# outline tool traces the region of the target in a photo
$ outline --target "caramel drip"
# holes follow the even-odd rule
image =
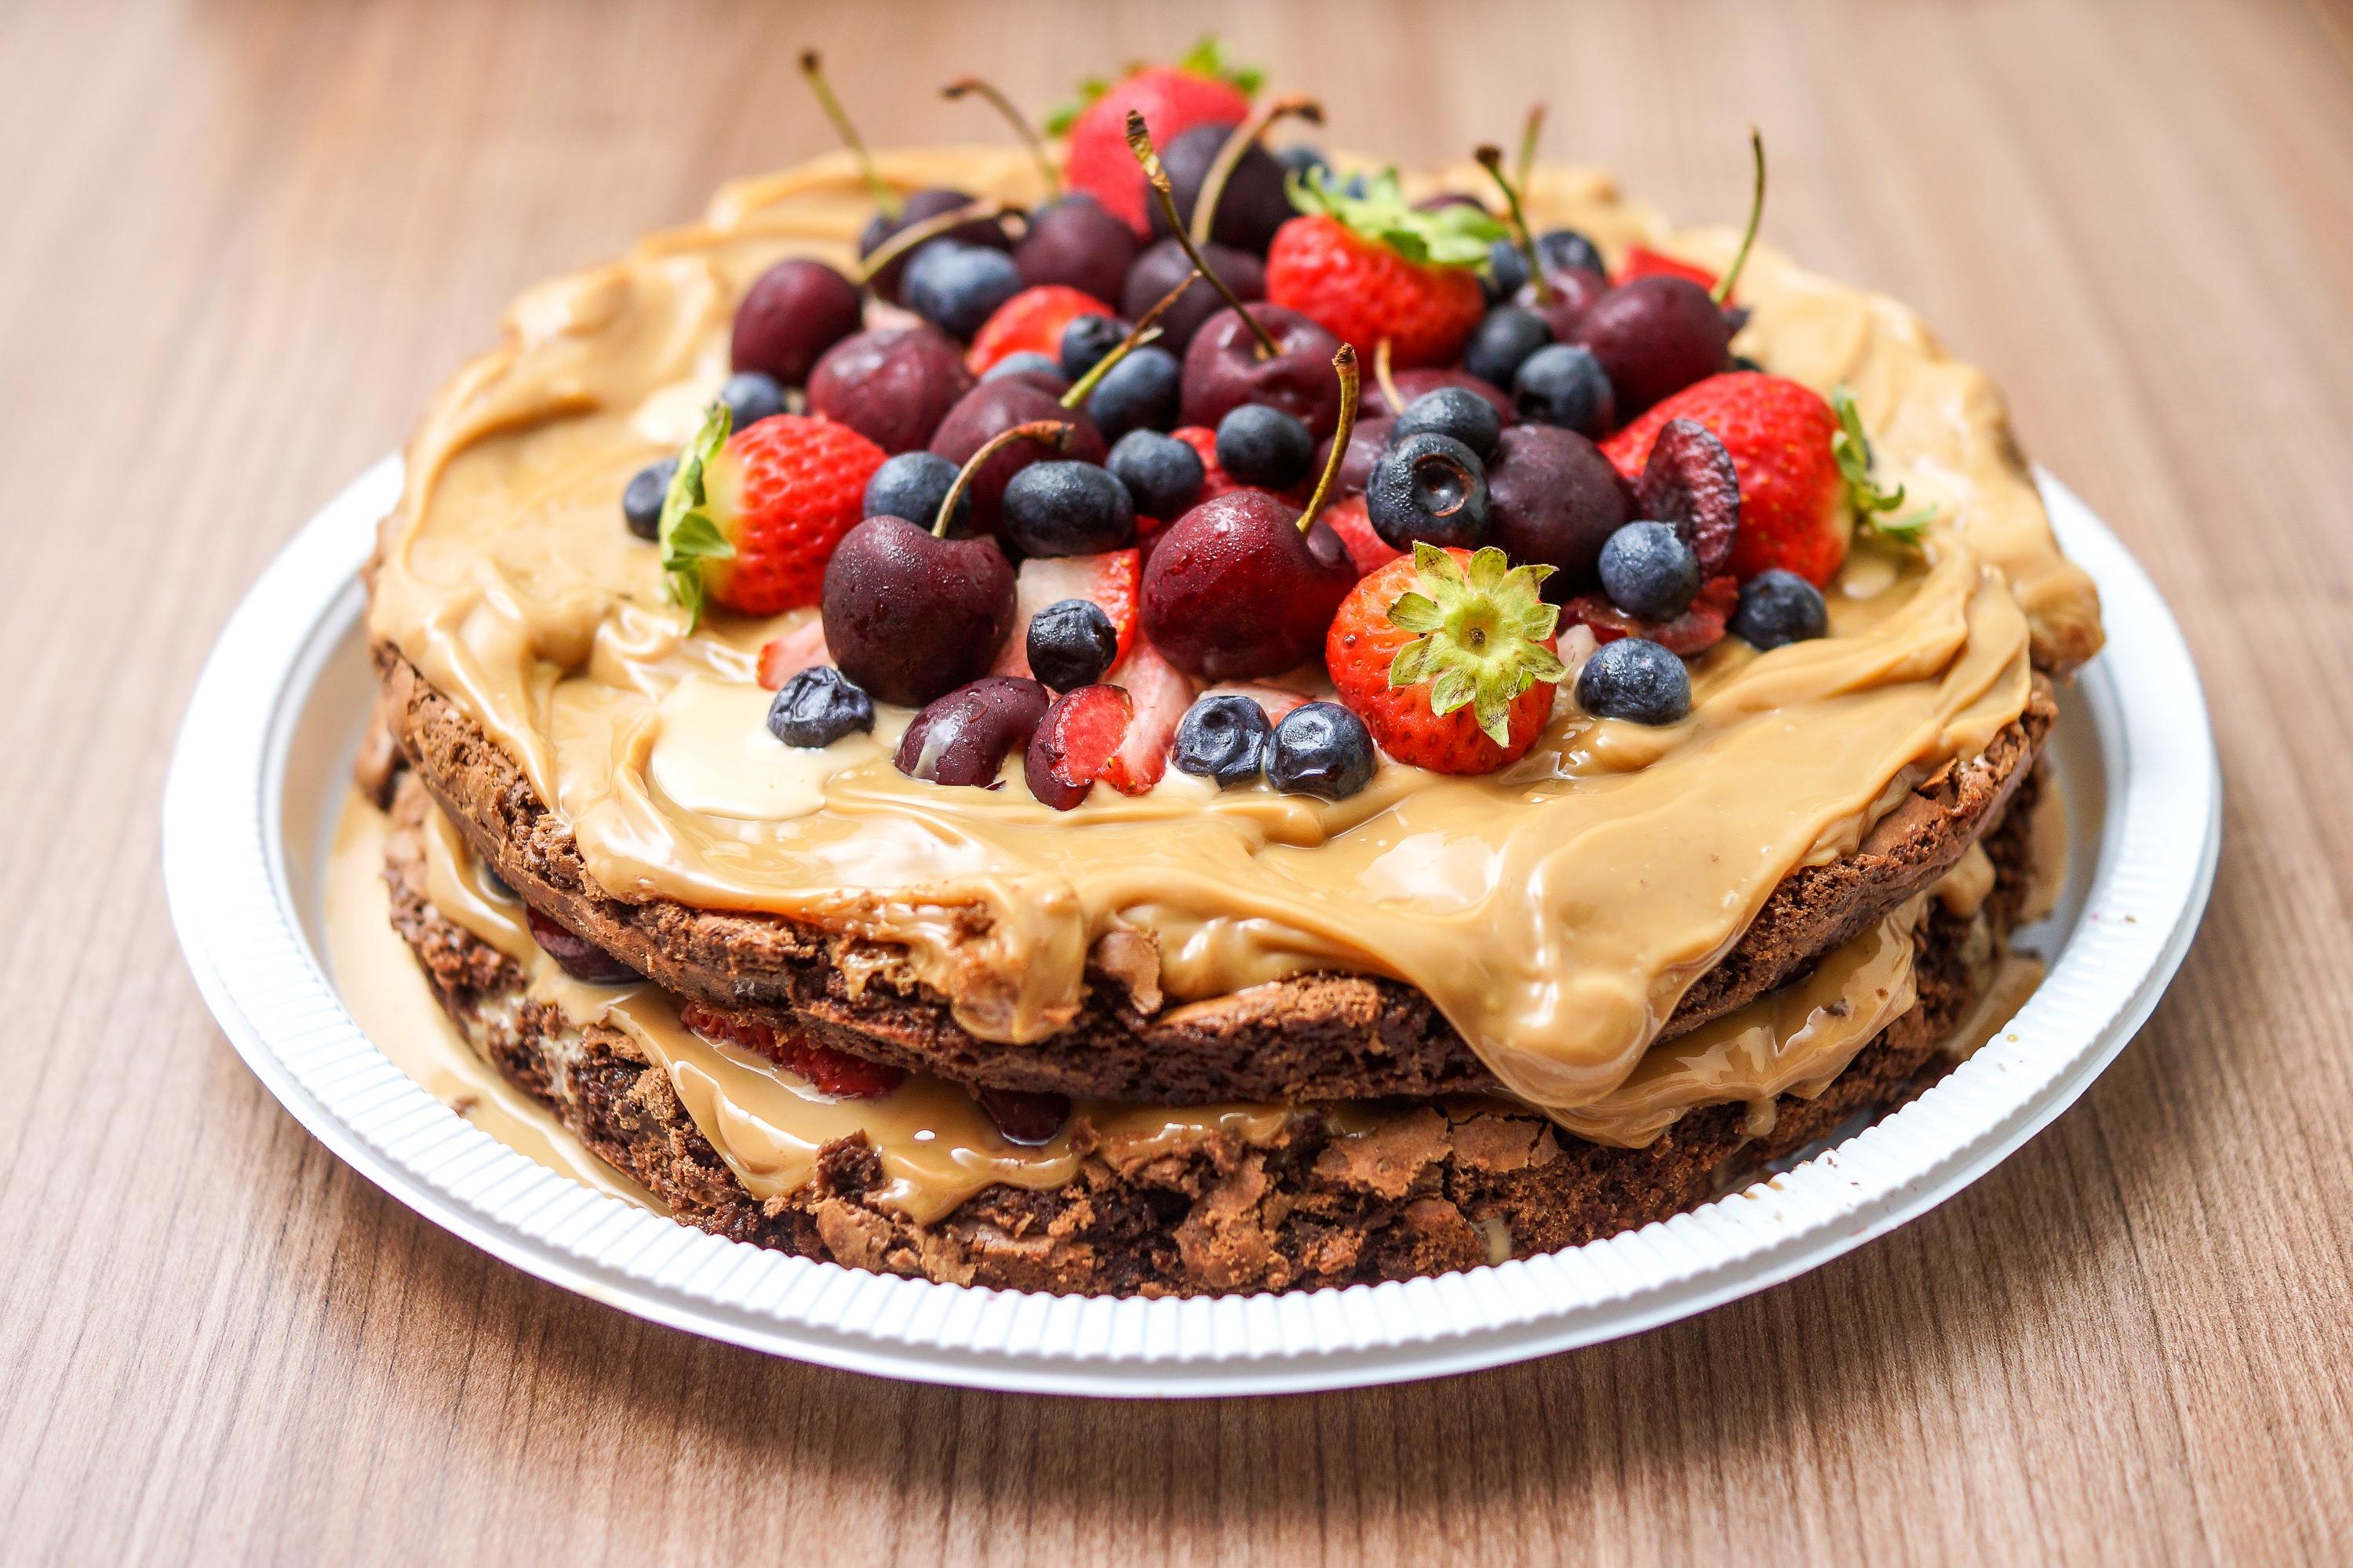
[[[1157,942],[1163,991],[1193,1003],[1309,969],[1394,975],[1424,990],[1514,1093],[1558,1112],[1594,1104],[1623,1085],[1688,984],[1728,951],[1786,872],[1851,848],[1913,777],[1978,751],[2024,707],[2033,640],[2097,631],[2089,584],[2061,558],[1984,377],[1946,359],[1902,307],[1820,280],[1760,250],[1744,278],[1745,353],[1818,387],[1847,380],[1877,436],[1882,474],[1938,509],[1924,557],[1861,543],[1831,595],[1833,637],[1758,656],[1727,643],[1696,665],[1693,717],[1663,731],[1585,718],[1567,700],[1532,755],[1500,776],[1453,780],[1392,764],[1348,802],[1214,789],[1178,773],[1138,798],[1099,791],[1075,813],[1050,812],[1015,781],[996,791],[937,788],[897,774],[886,748],[905,713],[812,758],[768,741],[752,667],[760,643],[806,625],[809,611],[763,621],[713,615],[693,634],[663,598],[653,550],[619,527],[616,499],[632,470],[681,443],[724,373],[731,305],[755,273],[786,252],[845,261],[865,203],[847,163],[829,161],[722,192],[705,226],[650,237],[618,264],[534,289],[509,314],[507,343],[468,367],[438,399],[410,448],[406,494],[385,525],[371,626],[487,729],[568,826],[596,883],[618,897],[773,911],[899,948],[974,1035],[1016,1044],[1047,1037],[1074,1016],[1088,953],[1106,933],[1135,931]],[[1671,236],[1591,176],[1545,171],[1534,193],[1540,222],[1577,222],[1609,247],[1640,237],[1704,252],[1706,238]],[[1022,198],[1036,176],[1018,156],[974,152],[885,157],[885,178]]]

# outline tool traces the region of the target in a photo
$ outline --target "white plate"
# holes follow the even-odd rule
[[[399,486],[397,458],[384,459],[324,508],[273,562],[227,624],[198,682],[175,752],[164,804],[164,868],[174,921],[200,989],[234,1046],[288,1110],[343,1160],[417,1212],[518,1268],[644,1318],[772,1352],[873,1373],[1005,1390],[1140,1396],[1292,1392],[1444,1375],[1588,1344],[1697,1313],[1818,1266],[1942,1203],[2021,1144],[2073,1100],[2145,1021],[2184,954],[2208,896],[2220,841],[2220,784],[2208,719],[2187,647],[2156,589],[2114,535],[2064,487],[2042,479],[2061,542],[2101,587],[2110,646],[2064,696],[2052,751],[2073,837],[2072,883],[2055,916],[2031,935],[2052,961],[2048,978],[2001,1037],[1911,1104],[1772,1180],[1660,1224],[1573,1249],[1442,1278],[1367,1287],[1178,1301],[1057,1297],[957,1287],[858,1272],[717,1238],[585,1188],[494,1142],[417,1087],[369,1042],[340,1003],[320,956],[323,852],[370,696],[355,574]]]

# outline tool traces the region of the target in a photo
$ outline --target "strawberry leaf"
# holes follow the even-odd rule
[[[733,559],[735,548],[707,512],[706,466],[725,444],[732,422],[731,411],[723,402],[714,402],[697,433],[683,450],[665,498],[657,532],[669,599],[688,611],[690,630],[699,619],[707,597],[703,563]]]
[[[1404,198],[1395,168],[1365,178],[1362,195],[1350,195],[1328,169],[1316,169],[1304,180],[1296,172],[1286,175],[1286,191],[1294,208],[1303,213],[1332,217],[1359,237],[1386,246],[1416,265],[1477,267],[1488,262],[1493,241],[1508,236],[1507,228],[1482,208],[1455,203],[1432,210],[1415,209]]]
[[[1259,68],[1230,66],[1224,60],[1219,41],[1214,34],[1203,36],[1187,53],[1176,62],[1177,68],[1191,74],[1226,82],[1246,96],[1253,96],[1263,83],[1264,74]]]
[[[1901,485],[1889,492],[1872,477],[1873,452],[1854,400],[1842,383],[1832,389],[1831,403],[1840,426],[1831,438],[1831,451],[1862,526],[1880,537],[1905,546],[1919,546],[1935,514],[1935,508],[1923,506],[1900,518],[1888,515],[1903,505],[1906,493]]]

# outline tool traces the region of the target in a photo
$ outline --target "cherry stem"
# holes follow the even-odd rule
[[[1126,119],[1126,139],[1131,151],[1145,174],[1176,242],[1200,274],[1238,314],[1258,340],[1257,357],[1262,360],[1279,356],[1281,349],[1265,327],[1252,316],[1217,272],[1209,267],[1182,222],[1175,204],[1171,184],[1152,145],[1142,114],[1131,109]]]
[[[870,282],[896,259],[930,240],[944,235],[970,222],[997,218],[1018,210],[1013,205],[995,198],[985,198],[902,227],[860,262],[855,280],[862,285]]]
[[[1375,351],[1374,368],[1376,384],[1388,402],[1393,417],[1401,416],[1405,410],[1405,405],[1393,380],[1391,366],[1391,340],[1385,336],[1378,341]]]
[[[1291,95],[1273,99],[1260,108],[1228,136],[1203,176],[1198,194],[1189,236],[1196,247],[1209,243],[1215,213],[1232,174],[1248,150],[1256,144],[1276,121],[1291,114],[1315,125],[1324,122],[1321,104],[1305,96]]]
[[[818,50],[807,49],[800,55],[799,67],[820,107],[856,161],[861,175],[876,203],[889,219],[897,220],[904,207],[900,196],[881,178],[870,153],[824,76]]]
[[[1504,175],[1501,150],[1491,144],[1479,147],[1473,155],[1502,191],[1512,220],[1512,226],[1528,270],[1536,302],[1548,303],[1551,294],[1514,183]],[[1541,118],[1541,105],[1531,116],[1533,120]]]
[[[1197,268],[1139,317],[1122,342],[1085,373],[1060,398],[1062,407],[1076,410],[1113,366],[1134,350],[1164,335],[1155,323],[1173,306],[1200,275]]]
[[[1359,390],[1359,377],[1355,349],[1344,341],[1332,361],[1342,385],[1338,418],[1327,460],[1297,524],[1303,535],[1306,534],[1330,496],[1337,488],[1338,476],[1347,451],[1356,421]]]
[[[1752,125],[1750,132],[1753,168],[1752,201],[1745,231],[1731,266],[1710,291],[1710,300],[1721,306],[1729,300],[1733,288],[1747,259],[1759,227],[1766,186],[1766,161],[1760,132]]]
[[[1546,112],[1546,105],[1539,101],[1531,106],[1525,121],[1522,136],[1518,146],[1514,179],[1522,189],[1527,188],[1532,175],[1535,153]]]
[[[953,513],[978,468],[998,451],[1018,440],[1029,439],[1047,444],[1059,452],[1067,451],[1075,426],[1066,422],[1046,420],[1023,423],[1010,427],[989,438],[965,462],[943,501],[931,531],[935,538],[945,538]]]
[[[997,110],[1029,149],[1039,168],[1050,200],[1059,198],[1062,192],[1061,181],[1042,139],[1016,105],[996,85],[976,77],[962,77],[943,87],[941,96],[954,101],[968,94],[977,94]]]

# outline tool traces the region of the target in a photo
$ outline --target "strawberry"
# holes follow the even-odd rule
[[[1590,627],[1599,644],[1630,636],[1645,637],[1684,658],[1694,658],[1721,641],[1738,602],[1738,579],[1728,573],[1707,578],[1684,613],[1666,622],[1648,622],[1624,613],[1600,594],[1574,596],[1561,607],[1564,620]]]
[[[1348,196],[1324,170],[1299,188],[1303,213],[1279,228],[1267,256],[1266,300],[1305,314],[1370,358],[1383,339],[1390,342],[1391,363],[1398,368],[1444,364],[1454,360],[1484,311],[1484,298],[1476,268],[1489,258],[1491,243],[1508,232],[1482,207],[1456,203],[1426,212],[1405,203],[1393,169],[1368,181],[1362,196]]]
[[[813,616],[797,630],[765,643],[758,653],[757,678],[759,684],[769,690],[780,689],[790,678],[804,669],[832,662],[825,640],[821,617]]]
[[[1105,678],[1129,692],[1134,710],[1126,735],[1103,776],[1116,789],[1133,795],[1149,791],[1164,774],[1177,728],[1193,700],[1196,688],[1193,680],[1166,661],[1149,641],[1138,638]]]
[[[1203,484],[1196,503],[1246,487],[1230,477],[1219,462],[1216,454],[1216,432],[1209,427],[1199,426],[1180,426],[1170,432],[1173,437],[1193,447],[1200,458],[1204,468]]]
[[[1001,360],[1018,352],[1037,352],[1059,362],[1062,333],[1071,321],[1082,315],[1112,315],[1111,308],[1090,294],[1068,286],[1050,284],[1022,289],[997,309],[976,334],[965,356],[966,368],[976,376],[983,375]]]
[[[1328,505],[1321,518],[1341,537],[1360,578],[1398,559],[1404,553],[1384,542],[1370,525],[1365,496],[1356,493]]]
[[[1326,637],[1326,664],[1341,700],[1362,718],[1383,751],[1395,760],[1445,773],[1491,773],[1527,753],[1550,714],[1566,668],[1556,651],[1556,608],[1542,601],[1541,585],[1553,568],[1538,565],[1510,566],[1502,550],[1490,547],[1472,552],[1417,542],[1413,552],[1365,576],[1343,603]]]
[[[841,537],[860,521],[865,487],[885,458],[881,448],[849,426],[818,416],[779,415],[764,419],[730,437],[728,407],[716,403],[681,458],[665,501],[658,531],[669,596],[698,617],[707,597],[742,614],[768,615],[818,603],[825,568]]]
[[[1025,777],[1035,797],[1058,810],[1075,809],[1098,780],[1130,795],[1146,794],[1165,774],[1169,749],[1194,691],[1190,681],[1165,661],[1148,643],[1141,642],[1104,682],[1066,692],[1053,701],[1029,742],[1024,758]]]
[[[1636,244],[1629,248],[1614,279],[1615,283],[1623,283],[1638,278],[1651,276],[1671,276],[1682,278],[1695,283],[1704,289],[1713,289],[1717,282],[1717,276],[1704,268]]]
[[[1842,434],[1839,415],[1817,393],[1795,382],[1758,372],[1732,372],[1708,377],[1666,398],[1601,443],[1601,449],[1630,482],[1639,479],[1661,426],[1672,418],[1690,418],[1718,437],[1732,458],[1740,481],[1740,520],[1728,569],[1742,583],[1770,568],[1788,569],[1821,586],[1837,570],[1845,556],[1855,496],[1834,443]],[[1866,460],[1861,482],[1869,483]]]
[[[1141,557],[1136,548],[1092,555],[1051,558],[1035,556],[1022,562],[1016,582],[1017,605],[1013,629],[990,673],[1028,678],[1031,675],[1026,647],[1029,624],[1033,615],[1053,604],[1074,598],[1090,599],[1106,613],[1119,637],[1113,665],[1129,653],[1137,620]]]
[[[681,1008],[680,1021],[691,1031],[711,1040],[726,1042],[776,1063],[807,1079],[818,1092],[836,1099],[874,1099],[893,1091],[907,1077],[902,1068],[869,1061],[801,1036],[784,1033],[765,1023],[732,1017],[699,1002],[688,1002]]]
[[[1067,135],[1062,180],[1068,188],[1087,193],[1147,239],[1151,233],[1146,214],[1147,186],[1124,136],[1129,110],[1142,112],[1155,147],[1165,149],[1175,138],[1199,124],[1244,121],[1261,78],[1256,69],[1229,68],[1223,63],[1215,39],[1206,37],[1175,66],[1138,66],[1115,83],[1093,79],[1082,84],[1082,103],[1055,114],[1048,122],[1049,132]]]

